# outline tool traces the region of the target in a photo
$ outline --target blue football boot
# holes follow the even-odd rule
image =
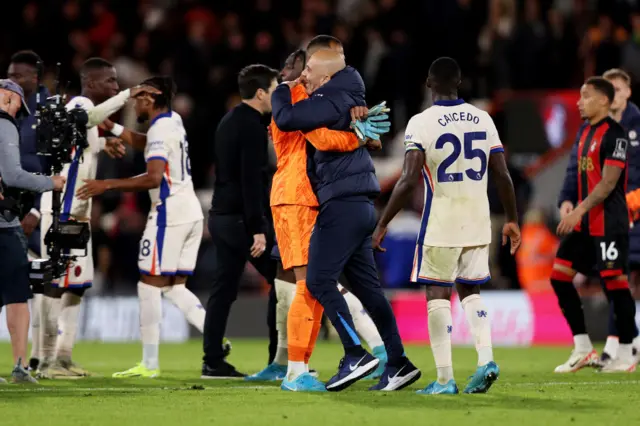
[[[346,355],[341,359],[338,372],[327,382],[326,387],[327,390],[336,392],[344,389],[373,372],[380,363],[379,359],[366,352],[362,355]]]
[[[294,380],[290,381],[285,378],[281,385],[281,389],[286,391],[301,392],[325,392],[327,391],[324,384],[314,377],[307,373],[303,373]]]
[[[478,367],[475,373],[471,378],[471,380],[465,388],[464,393],[472,394],[475,393],[486,393],[493,383],[498,379],[500,370],[495,362],[491,361],[485,365]]]
[[[244,378],[247,381],[280,381],[284,379],[286,375],[287,371],[287,366],[278,364],[272,363],[259,372]]]
[[[375,347],[372,351],[374,356],[380,361],[376,370],[364,379],[379,379],[382,375],[386,367],[388,359],[384,345]]]
[[[428,385],[425,389],[417,391],[418,394],[429,395],[445,394],[449,395],[458,394],[459,392],[456,382],[452,379],[443,385],[435,381]]]

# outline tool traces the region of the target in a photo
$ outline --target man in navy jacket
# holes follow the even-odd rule
[[[615,98],[611,106],[611,115],[626,131],[630,145],[628,149],[628,174],[627,195],[640,189],[640,109],[633,103],[628,101],[631,95],[631,78],[625,71],[618,69],[611,69],[604,73],[603,77],[610,81],[615,87]],[[572,148],[563,186],[559,198],[558,203],[562,217],[569,213],[576,204],[577,196],[577,152],[578,140]],[[636,222],[635,226],[630,231],[629,254],[631,277],[630,282],[636,286],[640,285],[640,222]],[[613,315],[613,307],[610,303],[609,334],[605,347],[601,356],[601,362],[605,363],[616,357],[618,346],[618,335]],[[634,353],[640,348],[637,325],[634,342]]]
[[[320,209],[310,243],[307,276],[307,289],[320,302],[339,335],[345,350],[345,357],[341,360],[338,373],[325,384],[328,391],[341,391],[375,370],[379,361],[365,350],[358,339],[348,307],[335,285],[343,269],[353,291],[368,311],[383,339],[388,356],[388,365],[380,381],[372,390],[398,390],[411,384],[420,377],[420,372],[405,356],[393,312],[381,288],[374,259],[371,238],[376,222],[373,200],[380,190],[372,160],[366,148],[362,147],[354,151],[344,153],[316,151],[310,148],[308,166],[309,177],[320,204]],[[299,82],[283,83],[274,92],[272,97],[273,117],[278,128],[284,131],[308,131],[323,127],[333,130],[350,130],[350,108],[366,105],[364,83],[356,70],[345,65],[343,55],[333,50],[319,50],[311,56],[301,79],[310,98],[292,105],[290,88]]]

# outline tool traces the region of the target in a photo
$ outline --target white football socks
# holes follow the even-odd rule
[[[296,291],[296,284],[287,282],[279,279],[275,279],[275,288],[277,301],[276,308],[276,327],[278,334],[277,350],[274,359],[274,363],[280,365],[287,365],[288,363],[287,319],[290,306]]]
[[[602,352],[607,354],[612,358],[616,358],[618,353],[619,343],[619,338],[616,336],[608,336],[606,340],[605,346]]]
[[[475,345],[478,355],[478,366],[483,366],[493,360],[491,333],[491,323],[486,309],[479,294],[472,294],[460,302],[465,312],[467,321],[475,341]]]
[[[382,339],[376,327],[371,318],[357,297],[352,293],[347,291],[343,293],[344,288],[341,284],[337,284],[338,290],[342,293],[347,304],[357,332],[371,349],[381,346],[384,346]]]
[[[41,333],[41,309],[43,294],[34,294],[30,304],[31,310],[31,319],[32,339],[31,358],[41,359],[41,355],[40,351],[42,338]]]
[[[636,362],[633,356],[633,345],[631,344],[620,344],[618,350],[617,358],[622,361],[624,361],[633,364]]]
[[[204,328],[204,324],[206,312],[198,297],[188,290],[184,284],[179,284],[171,286],[163,287],[162,294],[183,312],[187,320],[202,333]]]
[[[287,378],[288,381],[293,381],[301,375],[309,371],[308,366],[304,361],[288,361]]]
[[[588,334],[581,334],[573,336],[574,342],[575,350],[580,353],[589,353],[593,350],[593,346]]]
[[[454,378],[453,374],[451,341],[452,323],[451,304],[449,300],[438,299],[427,302],[428,316],[428,326],[431,346],[437,371],[437,379],[440,384],[445,384]]]
[[[60,359],[71,360],[73,346],[74,346],[77,329],[80,310],[81,297],[68,291],[61,296],[61,306],[60,315],[58,321],[58,325],[59,333],[56,344],[56,359]]]
[[[41,312],[40,310],[41,319],[40,323],[42,336],[42,340],[40,349],[42,356],[42,361],[46,362],[50,362],[53,360],[58,334],[58,320],[60,315],[61,303],[61,299],[45,296],[42,297],[41,304]]]
[[[147,368],[153,370],[159,368],[159,356],[160,326],[162,318],[162,289],[138,281],[138,293],[140,308],[140,326],[141,338],[143,346],[143,365]]]

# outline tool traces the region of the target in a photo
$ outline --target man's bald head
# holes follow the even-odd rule
[[[306,67],[301,77],[303,83],[308,94],[312,93],[331,79],[333,75],[342,70],[346,67],[344,56],[335,50],[323,49],[315,52],[309,59]]]
[[[344,56],[344,49],[342,44],[340,40],[332,36],[328,35],[318,35],[311,40],[308,44],[306,49],[308,57],[312,56],[315,53],[319,50],[323,49],[327,49],[334,50],[338,52]]]

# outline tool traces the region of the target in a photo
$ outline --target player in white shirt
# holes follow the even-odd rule
[[[77,192],[78,198],[85,199],[101,194],[106,190],[139,191],[148,190],[152,204],[145,230],[140,243],[139,266],[141,276],[138,288],[141,335],[143,346],[143,361],[132,368],[120,373],[115,373],[113,377],[156,377],[160,374],[158,357],[162,314],[162,294],[183,311],[188,320],[202,332],[204,325],[205,311],[198,298],[185,287],[187,277],[191,275],[195,267],[203,230],[203,218],[202,209],[193,187],[186,134],[180,115],[171,110],[171,101],[174,92],[172,79],[163,77],[154,77],[140,84],[144,89],[136,98],[135,108],[139,123],[150,120],[144,151],[147,164],[147,173],[127,179],[87,180]],[[124,129],[120,126],[111,132],[121,135]]]
[[[65,221],[69,220],[89,222],[91,214],[91,200],[81,200],[73,195],[83,180],[95,178],[98,153],[105,148],[112,156],[117,145],[107,144],[105,138],[99,137],[97,123],[121,108],[130,97],[129,89],[119,93],[116,72],[112,64],[102,58],[91,58],[84,63],[80,71],[82,88],[81,95],[73,98],[66,106],[67,110],[82,108],[86,110],[90,118],[87,128],[87,141],[89,146],[73,153],[73,162],[64,166],[61,174],[68,179],[61,197],[62,210],[60,220]],[[85,376],[89,373],[74,363],[71,358],[77,327],[81,299],[87,288],[91,287],[93,278],[93,262],[91,241],[89,241],[85,257],[80,257],[69,265],[64,276],[53,282],[34,308],[40,310],[42,326],[33,330],[34,346],[40,348],[38,357],[41,361],[36,375],[40,378],[59,378]],[[41,254],[46,258],[47,249],[43,239],[52,223],[52,192],[42,195],[41,207],[42,217]],[[82,250],[71,254],[82,255]]]
[[[499,369],[493,360],[490,321],[479,294],[479,285],[490,280],[488,258],[491,239],[491,228],[487,187],[487,168],[491,170],[498,186],[501,200],[507,216],[507,222],[503,228],[503,245],[510,238],[512,255],[521,243],[513,185],[507,169],[504,153],[496,128],[489,114],[465,102],[456,95],[461,78],[460,69],[454,59],[444,57],[438,59],[431,65],[427,82],[433,93],[434,105],[411,119],[407,125],[405,139],[406,151],[403,172],[381,217],[373,236],[374,249],[385,251],[380,245],[389,223],[405,204],[422,177],[425,184],[425,203],[410,281],[426,285],[429,336],[439,378],[418,393],[429,394],[457,394],[458,389],[453,376],[451,346],[452,320],[450,298],[455,284],[475,341],[478,354],[478,366],[475,374],[465,389],[465,393],[485,393],[499,374]]]

